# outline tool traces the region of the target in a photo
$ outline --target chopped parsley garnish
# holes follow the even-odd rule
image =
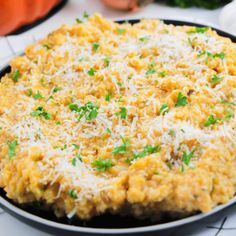
[[[33,90],[31,88],[26,90],[26,95],[28,96],[32,96],[33,94]]]
[[[91,120],[96,118],[98,114],[98,111],[99,107],[93,103],[91,102],[86,103],[84,106],[78,107],[78,105],[76,104],[70,104],[69,107],[70,110],[75,112],[79,114],[78,122],[79,121],[80,121],[82,117],[85,117],[86,120]]]
[[[229,105],[236,106],[236,103],[228,101],[222,100],[221,102],[222,104]]]
[[[163,115],[169,111],[169,108],[168,104],[163,104],[160,109],[160,114]]]
[[[126,31],[126,29],[118,28],[116,30],[118,34],[124,34]]]
[[[179,107],[184,106],[188,104],[187,97],[182,94],[182,93],[181,91],[178,95],[176,105],[175,103],[175,107]]]
[[[54,87],[53,91],[51,92],[55,93],[61,90],[61,88],[59,87]]]
[[[137,159],[142,158],[150,154],[156,153],[160,151],[161,149],[161,147],[157,145],[158,146],[154,146],[149,145],[145,146],[141,152],[134,154],[132,158],[126,159],[127,164],[128,163],[132,163],[131,162]]]
[[[208,63],[208,59],[211,57],[212,58],[221,58],[219,59],[223,60],[225,56],[225,53],[223,52],[217,53],[213,53],[206,51],[202,51],[204,52],[199,53],[198,57],[199,55],[199,57],[205,55],[206,57],[206,63]]]
[[[63,150],[67,149],[67,144],[64,144],[62,148],[60,149]]]
[[[200,33],[204,33],[208,31],[210,29],[207,27],[196,27],[194,28],[196,29],[187,31],[188,34]]]
[[[127,115],[127,109],[124,107],[120,107],[120,111],[115,113],[116,116],[120,116],[121,119],[126,119]]]
[[[80,145],[74,144],[71,145],[76,149],[79,149],[80,147]]]
[[[87,73],[88,73],[89,76],[94,76],[96,72],[97,71],[93,68],[90,68]]]
[[[89,18],[89,14],[85,11],[84,10],[83,17],[85,18]]]
[[[150,38],[147,36],[143,36],[145,37],[141,37],[140,36],[139,41],[144,42],[148,41]]]
[[[187,153],[185,150],[182,156],[182,160],[184,163],[184,164],[188,166],[193,156],[194,156],[195,150],[191,151],[190,153]]]
[[[76,199],[77,197],[77,192],[73,189],[72,189],[68,191],[68,194],[71,198]]]
[[[48,45],[46,44],[44,44],[41,46],[48,50],[52,48]]]
[[[112,94],[109,92],[110,93],[106,94],[105,99],[105,101],[109,102],[111,100]]]
[[[61,123],[62,122],[58,121],[54,123],[56,123],[56,125],[61,125]]]
[[[38,91],[37,93],[33,95],[33,98],[36,100],[44,98],[40,92]]]
[[[166,76],[166,72],[164,70],[163,72],[159,72],[158,76],[159,75],[162,79],[163,78]]]
[[[100,172],[105,171],[112,167],[113,165],[112,160],[110,159],[100,159],[102,158],[95,160],[92,162],[92,166],[97,168],[95,169]]]
[[[79,154],[77,155],[73,158],[71,163],[72,163],[73,166],[76,166],[77,161],[83,162],[82,158]]]
[[[235,116],[233,111],[229,109],[226,109],[226,115],[223,120],[229,121],[231,118],[235,118],[233,117]]]
[[[18,69],[13,73],[12,78],[12,79],[14,82],[18,82],[18,80],[20,76],[20,71]]]
[[[124,154],[126,152],[128,147],[130,147],[130,144],[128,140],[126,140],[122,137],[121,136],[122,141],[122,145],[118,146],[113,149],[112,154],[116,155],[119,154]]]
[[[103,60],[106,68],[107,67],[110,65],[110,58],[109,57],[105,57]]]
[[[156,70],[153,68],[149,68],[146,73],[146,75],[151,75],[156,73]]]
[[[15,156],[15,151],[16,147],[18,144],[17,140],[13,140],[12,142],[8,141],[10,142],[7,142],[8,148],[8,156],[10,160]]]
[[[78,18],[76,18],[76,23],[81,24],[79,23],[83,23],[83,21]]]
[[[95,53],[97,51],[100,45],[97,41],[96,43],[93,43],[92,45],[92,49]]]
[[[219,77],[216,73],[212,78],[211,82],[212,84],[216,84],[219,83],[222,79],[223,78]]]
[[[207,120],[204,124],[205,127],[208,127],[212,125],[216,124],[219,119],[215,117],[215,116],[211,114],[208,118]]]
[[[31,116],[36,117],[43,117],[47,120],[48,120],[52,118],[52,115],[45,111],[43,107],[41,106],[39,107],[37,107],[35,111],[31,112]]]
[[[106,132],[111,134],[111,132],[110,128],[106,128]]]

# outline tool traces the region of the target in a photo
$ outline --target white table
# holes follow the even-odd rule
[[[173,19],[179,19],[198,22],[212,25],[213,26],[219,27],[218,22],[218,17],[221,9],[213,10],[207,10],[194,8],[188,9],[173,8],[159,4],[152,4],[142,9],[141,11],[133,13],[117,11],[107,8],[98,0],[70,0],[64,8],[55,15],[40,25],[24,33],[25,36],[33,34],[37,38],[43,36],[63,23],[70,23],[75,21],[75,18],[82,16],[83,12],[86,11],[90,14],[97,12],[108,18],[115,19],[129,19],[149,17],[153,17]],[[186,226],[177,230],[172,231],[165,235],[177,236],[178,235],[203,235],[210,236],[216,235],[218,229],[207,228],[207,226],[212,226],[219,227],[227,216],[224,226],[226,228],[236,227],[236,212],[236,206],[235,206],[223,212],[219,217],[209,217],[211,218],[200,223]],[[0,235],[5,236],[10,236],[14,235],[21,236],[43,236],[50,235],[31,227],[21,222],[4,212],[0,214]],[[218,235],[223,236],[231,236],[236,235],[236,230],[225,229],[220,231]]]

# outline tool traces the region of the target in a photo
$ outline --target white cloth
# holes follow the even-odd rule
[[[101,4],[100,0],[70,0],[66,6],[54,16],[38,26],[18,36],[0,37],[0,68],[7,64],[11,58],[22,53],[25,47],[26,46],[34,42],[62,24],[74,22],[75,18],[82,16],[83,12],[86,11],[89,13],[99,12],[106,17],[113,19],[131,19],[148,17],[155,18],[175,19],[191,21],[210,25],[219,28],[218,17],[221,9],[213,10],[209,10],[193,8],[189,9],[172,8],[161,4],[152,4],[146,7],[139,12],[131,13],[116,11],[107,8]],[[213,235],[228,236],[232,236],[236,235],[236,205],[226,210],[225,209],[219,217],[213,216],[199,223],[192,224],[160,234],[158,232],[156,235],[176,236],[189,235],[198,235],[209,236]],[[0,209],[0,227],[1,231],[0,235],[8,236],[12,235],[23,236],[45,236],[50,235],[33,228],[19,221]],[[222,227],[223,223],[223,229],[217,229]]]

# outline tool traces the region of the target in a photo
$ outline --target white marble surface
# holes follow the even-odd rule
[[[173,8],[159,4],[152,4],[142,9],[141,11],[133,13],[129,13],[111,10],[102,5],[99,0],[70,0],[64,8],[54,16],[35,28],[23,34],[28,42],[32,41],[31,37],[40,38],[63,23],[67,23],[74,22],[75,18],[80,17],[85,10],[90,14],[96,12],[100,13],[106,17],[113,19],[130,19],[148,17],[154,17],[170,19],[179,19],[198,22],[208,24],[219,28],[219,16],[221,9],[213,10],[212,11],[194,8],[188,9]],[[156,234],[159,235],[174,236],[197,235],[212,236],[216,235],[225,236],[232,236],[236,235],[236,223],[236,206],[229,208],[217,217],[212,217],[200,223],[191,224],[178,229],[172,230],[168,233]],[[50,235],[33,228],[21,222],[4,212],[0,211],[0,236],[10,236],[14,235],[21,236],[45,236]],[[219,227],[223,224],[224,222],[223,228],[219,232]],[[17,53],[20,51],[18,43]],[[26,41],[21,44],[24,46]],[[0,67],[3,62],[0,61]],[[9,40],[17,40],[13,38]],[[0,45],[2,50],[3,47]]]

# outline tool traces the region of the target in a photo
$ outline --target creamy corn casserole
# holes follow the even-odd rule
[[[81,219],[89,219],[94,216],[109,212],[116,214],[131,214],[136,217],[156,217],[164,212],[186,215],[199,211],[207,212],[219,204],[225,203],[233,197],[236,191],[236,120],[235,116],[236,100],[236,44],[229,39],[219,36],[211,28],[167,25],[157,20],[145,20],[133,25],[128,23],[118,24],[105,19],[98,14],[81,20],[77,19],[74,25],[64,25],[40,41],[28,47],[24,55],[11,60],[11,72],[3,77],[0,84],[0,187],[6,191],[7,197],[20,204],[30,204],[34,202],[40,202],[52,209],[58,217],[65,215],[69,217],[77,216]]]

